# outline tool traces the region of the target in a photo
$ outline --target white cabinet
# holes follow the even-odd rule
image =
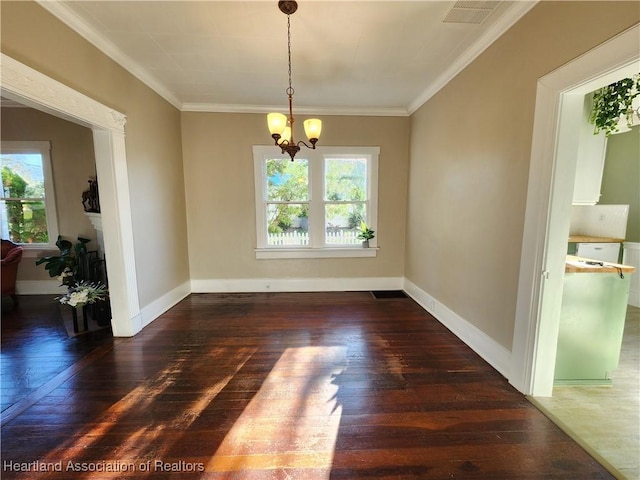
[[[585,106],[583,116],[583,120],[580,124],[580,130],[576,174],[573,196],[573,205],[594,205],[598,203],[601,192],[602,177],[605,159],[607,139],[603,132],[594,135],[594,126],[588,120],[591,109],[592,99],[592,95],[585,95]]]

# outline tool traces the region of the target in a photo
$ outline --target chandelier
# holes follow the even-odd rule
[[[293,99],[294,89],[292,88],[291,71],[291,44],[290,21],[290,15],[296,11],[298,6],[296,1],[279,1],[278,4],[280,11],[287,15],[288,63],[288,77],[289,85],[285,92],[288,95],[289,113],[288,117],[280,113],[269,113],[267,116],[268,127],[275,144],[277,146],[281,148],[282,153],[287,153],[293,161],[296,154],[301,149],[300,144],[308,148],[315,149],[321,132],[322,124],[321,120],[317,119],[308,119],[303,122],[305,133],[312,146],[308,145],[303,141],[295,142],[294,137]]]

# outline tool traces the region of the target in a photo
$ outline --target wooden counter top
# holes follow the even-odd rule
[[[586,258],[569,255],[566,256],[565,273],[618,273],[629,274],[635,272],[635,267],[607,262],[602,262]],[[604,265],[590,265],[585,262],[598,262]]]
[[[597,237],[582,235],[570,235],[568,242],[571,243],[622,243],[626,240],[619,238],[601,237]]]

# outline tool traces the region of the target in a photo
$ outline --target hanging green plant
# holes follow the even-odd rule
[[[634,113],[632,105],[634,98],[640,95],[640,73],[630,78],[626,78],[611,84],[595,91],[593,95],[593,105],[589,120],[595,127],[594,134],[604,131],[605,135],[608,136],[618,131],[618,123],[622,117],[626,118],[628,126],[631,126]]]

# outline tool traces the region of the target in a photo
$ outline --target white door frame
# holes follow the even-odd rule
[[[516,317],[512,349],[512,370],[508,380],[522,393],[539,396],[550,396],[552,392],[565,261],[569,230],[571,204],[576,168],[578,133],[575,127],[577,119],[583,116],[584,95],[610,83],[640,71],[640,26],[637,25],[538,80],[525,222],[522,246]]]
[[[93,133],[97,174],[100,182],[100,197],[106,265],[108,271],[113,334],[117,336],[132,336],[142,328],[135,265],[134,247],[126,157],[124,128],[126,116],[7,56],[1,55],[0,84],[3,96],[34,108],[92,129]]]

